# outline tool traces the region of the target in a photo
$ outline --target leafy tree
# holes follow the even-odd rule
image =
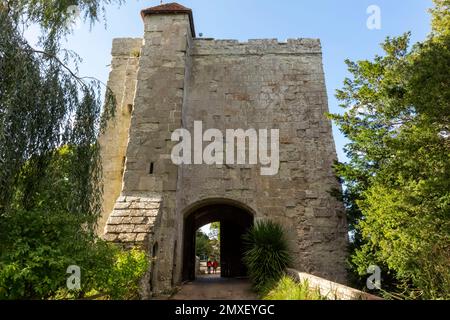
[[[100,100],[101,84],[96,79],[78,77],[76,69],[72,70],[67,65],[77,63],[78,59],[75,53],[64,50],[60,45],[61,38],[70,33],[70,5],[77,5],[85,20],[93,23],[99,20],[101,9],[105,4],[122,1],[100,0],[58,1],[38,0],[8,0],[0,2],[0,277],[0,298],[13,299],[23,298],[42,299],[65,297],[85,297],[95,290],[112,298],[127,298],[137,295],[134,285],[145,270],[145,255],[124,251],[97,238],[96,225],[101,209],[101,166],[99,154],[98,135],[104,130],[107,120],[114,115],[115,98],[107,88],[105,101]],[[66,292],[66,268],[71,265],[81,266],[82,275],[81,290],[77,292]],[[33,23],[38,25],[42,31],[38,49],[31,46],[23,36],[21,29]]]
[[[4,1],[0,9],[0,181],[2,187],[0,191],[0,217],[12,208],[13,198],[26,208],[31,208],[37,203],[36,192],[49,176],[45,176],[52,160],[56,155],[54,151],[64,145],[72,145],[74,165],[69,167],[73,185],[71,211],[93,216],[91,221],[95,221],[100,207],[99,149],[97,143],[97,135],[105,128],[106,120],[114,113],[114,97],[108,89],[103,114],[100,96],[100,82],[93,80],[80,78],[66,66],[72,54],[60,49],[59,44],[60,37],[70,31],[67,21],[67,10],[72,1],[56,1],[51,3],[42,1]],[[38,23],[43,29],[41,40],[42,49],[38,50],[31,47],[19,31],[22,24]],[[80,8],[85,10],[85,16],[92,21],[98,18],[97,13],[101,1],[79,1]],[[16,192],[19,184],[23,184],[21,200]]]
[[[209,238],[206,234],[199,230],[198,230],[196,234],[196,255],[201,256],[211,256],[213,253],[213,249]]]
[[[450,8],[450,0],[433,0],[435,4],[434,8],[429,11],[432,13],[432,25],[433,33],[439,37],[436,40],[441,36],[448,36],[450,32],[450,18],[449,14]]]
[[[450,276],[450,106],[450,13],[448,0],[436,0],[433,15],[433,32],[426,41],[409,47],[410,33],[396,38],[388,38],[383,45],[385,56],[378,56],[372,61],[347,62],[352,78],[346,79],[342,90],[338,90],[337,95],[345,109],[345,113],[331,116],[350,142],[345,148],[350,162],[336,165],[337,172],[345,184],[344,200],[348,210],[351,229],[355,232],[354,252],[351,261],[353,269],[360,275],[364,275],[369,264],[377,264],[382,267],[390,285],[402,290],[403,296],[414,298],[450,298]]]
[[[220,243],[220,222],[212,222],[210,226],[210,231],[211,229],[209,236],[211,238],[217,239]]]
[[[220,261],[220,245],[221,239],[220,226],[220,222],[212,222],[210,226],[210,230],[209,237],[212,248],[213,249],[212,256],[214,256],[216,260]]]
[[[196,254],[200,256],[204,256],[213,257],[218,260],[220,259],[220,222],[210,224],[210,231],[208,235],[204,233],[200,230],[197,231],[196,236]]]
[[[56,1],[48,0],[3,0],[0,4],[0,9],[8,15],[16,26],[20,23],[24,23],[27,25],[34,23],[40,26],[43,30],[43,34],[44,38],[56,37],[56,39],[71,32],[71,24],[67,22],[71,20],[74,13],[71,9],[75,6],[81,17],[92,25],[97,22],[104,19],[106,5],[115,3],[122,4],[125,0],[60,0]]]

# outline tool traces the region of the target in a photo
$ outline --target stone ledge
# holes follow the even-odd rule
[[[112,56],[133,56],[136,52],[139,53],[141,49],[143,43],[143,39],[141,38],[117,38],[113,40],[112,48],[111,52]]]
[[[117,200],[114,209],[109,218],[106,224],[104,238],[108,241],[126,244],[132,244],[143,245],[148,239],[153,232],[153,227],[161,205],[161,197],[124,196],[120,196]]]
[[[306,273],[303,273],[293,269],[287,269],[287,274],[295,280],[301,282],[307,281],[310,287],[318,289],[320,294],[321,295],[331,300],[384,300],[377,296],[349,287]]]
[[[260,39],[248,40],[248,42],[241,42],[234,40],[198,39],[194,39],[194,44],[191,53],[192,56],[212,55],[241,55],[264,54],[321,54],[322,50],[320,40],[316,39],[303,38],[301,39],[289,39],[285,42],[280,42],[276,39]]]

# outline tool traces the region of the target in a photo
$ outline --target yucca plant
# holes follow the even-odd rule
[[[261,292],[268,283],[272,283],[279,280],[283,275],[285,270],[291,262],[291,258],[289,253],[287,240],[284,235],[284,231],[281,225],[269,220],[257,222],[243,237],[246,248],[243,260],[248,270],[249,275],[256,291]]]

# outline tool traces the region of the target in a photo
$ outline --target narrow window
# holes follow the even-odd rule
[[[132,104],[128,104],[127,106],[128,112],[130,115],[132,113],[133,109],[133,105]]]
[[[151,176],[154,172],[154,163],[152,162],[150,164],[149,173]]]
[[[125,168],[126,161],[126,157],[123,157],[122,159],[121,174],[123,176]]]
[[[172,274],[171,285],[174,286],[175,282],[175,277],[176,269],[177,263],[176,265],[177,257],[176,258],[177,250],[177,240],[175,240],[174,244],[173,257]]]

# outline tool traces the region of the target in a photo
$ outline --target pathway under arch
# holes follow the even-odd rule
[[[195,251],[196,231],[201,227],[210,223],[220,221],[221,231],[220,249],[221,255],[220,259],[221,263],[221,277],[228,278],[244,277],[248,274],[242,260],[244,249],[242,236],[253,224],[254,217],[251,211],[240,206],[223,201],[218,203],[202,205],[191,210],[185,215],[184,222],[184,238],[183,257],[183,281],[192,281],[196,279],[195,268]]]
[[[194,281],[186,283],[181,287],[180,291],[171,297],[170,300],[258,300],[259,298],[256,293],[252,290],[250,281],[247,279],[225,278],[221,277],[218,275],[201,275]]]

